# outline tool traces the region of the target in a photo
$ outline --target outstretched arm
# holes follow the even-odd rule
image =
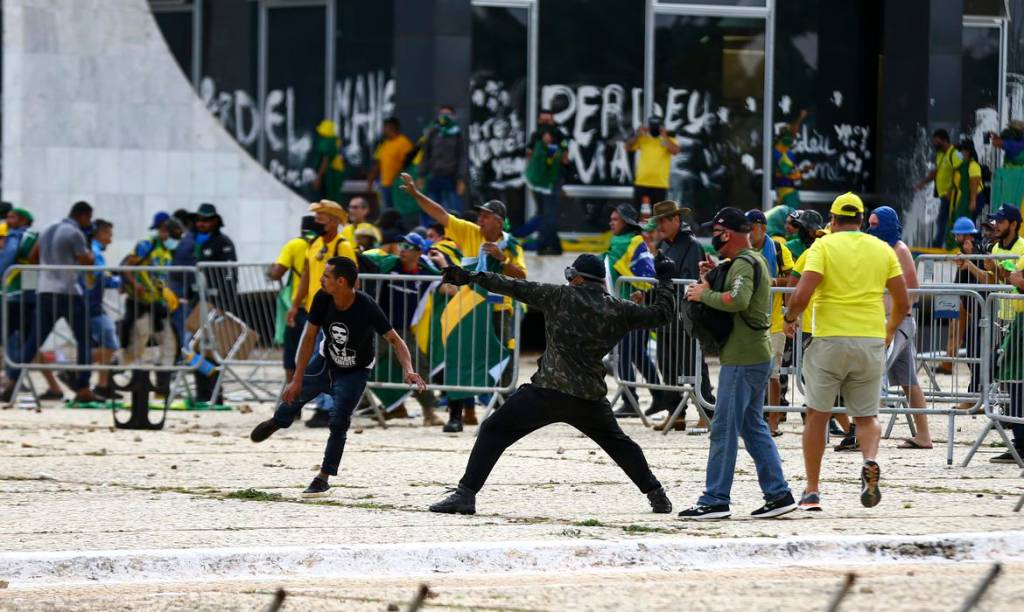
[[[555,303],[562,287],[554,285],[537,283],[520,279],[514,279],[504,276],[487,272],[470,272],[458,266],[451,265],[444,270],[443,282],[453,285],[460,286],[472,283],[494,293],[507,296],[531,306],[544,310],[549,310]]]
[[[449,215],[445,209],[439,204],[420,192],[411,176],[407,173],[403,173],[399,176],[402,183],[400,188],[414,198],[421,210],[437,222],[445,226],[449,224]]]
[[[621,307],[622,316],[629,330],[654,328],[670,323],[676,311],[675,290],[670,281],[665,280],[658,283],[654,291],[654,302],[649,306],[635,304],[631,302],[624,302]]]
[[[415,385],[418,391],[424,391],[426,388],[426,383],[418,373],[416,373],[413,367],[410,353],[406,343],[393,328],[383,336],[384,340],[390,344],[403,370],[404,375],[404,379],[408,384]]]

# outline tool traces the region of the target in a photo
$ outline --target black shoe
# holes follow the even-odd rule
[[[123,395],[114,390],[113,386],[103,387],[97,386],[93,388],[93,394],[97,396],[98,398],[106,400],[116,400],[123,399]]]
[[[306,427],[315,428],[324,428],[329,427],[329,423],[330,415],[328,410],[316,410],[313,417],[307,420],[305,424]]]
[[[881,493],[879,488],[880,474],[880,467],[875,461],[866,461],[862,467],[861,480],[862,485],[861,498],[862,505],[869,508],[876,506],[881,501]]]
[[[302,496],[308,498],[322,497],[327,495],[329,493],[330,487],[327,481],[319,477],[315,477],[307,489],[303,491]]]
[[[439,502],[428,507],[428,511],[437,513],[458,514],[470,515],[475,514],[475,493],[467,488],[460,485],[456,488],[446,490],[451,494]]]
[[[727,519],[732,515],[728,505],[716,505],[710,506],[697,503],[692,507],[679,513],[678,516],[683,519],[706,520]]]
[[[676,405],[660,402],[655,402],[643,413],[647,416],[654,416],[665,411],[673,411]],[[685,414],[685,412],[679,416],[682,418]]]
[[[11,402],[12,398],[14,394],[14,384],[6,385],[3,389],[0,389],[0,402],[6,403]]]
[[[663,487],[660,487],[646,494],[652,509],[652,513],[663,514],[667,514],[672,512],[672,504]]]
[[[848,435],[837,445],[833,448],[835,452],[849,452],[858,451],[860,447],[855,435]]]
[[[1009,450],[999,455],[989,458],[990,463],[1001,464],[1018,464],[1012,453]],[[1017,449],[1017,453],[1023,457],[1024,457],[1024,449]]]
[[[273,419],[267,419],[256,426],[250,434],[251,441],[258,443],[264,441],[281,428]]]
[[[797,509],[798,505],[790,492],[776,500],[767,502],[760,508],[751,513],[752,518],[773,518],[784,515]]]
[[[843,438],[847,436],[847,432],[842,429],[834,418],[830,419],[829,430],[829,435],[836,437]]]
[[[64,395],[61,391],[48,390],[37,398],[41,401],[54,401],[52,400],[60,401],[64,399]]]
[[[445,424],[443,428],[443,432],[448,433],[459,433],[463,431],[463,423],[461,419],[451,419]]]
[[[623,402],[612,414],[617,418],[638,418],[638,414],[636,409],[632,405],[627,402]]]

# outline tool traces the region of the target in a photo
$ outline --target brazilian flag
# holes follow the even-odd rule
[[[440,331],[445,357],[444,384],[456,386],[492,386],[499,381],[510,360],[510,352],[501,342],[492,323],[493,305],[488,299],[487,291],[479,287],[468,285],[460,288],[459,292],[450,300],[441,315]],[[477,393],[453,391],[448,393],[448,397],[455,400],[473,397]]]

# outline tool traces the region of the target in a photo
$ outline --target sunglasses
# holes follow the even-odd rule
[[[401,251],[406,251],[419,250],[418,247],[410,243],[400,243],[398,246]]]

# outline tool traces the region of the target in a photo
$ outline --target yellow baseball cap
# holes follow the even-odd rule
[[[864,205],[860,197],[850,191],[837,197],[833,202],[830,211],[831,214],[839,216],[853,216],[859,214],[863,214],[865,210]]]

